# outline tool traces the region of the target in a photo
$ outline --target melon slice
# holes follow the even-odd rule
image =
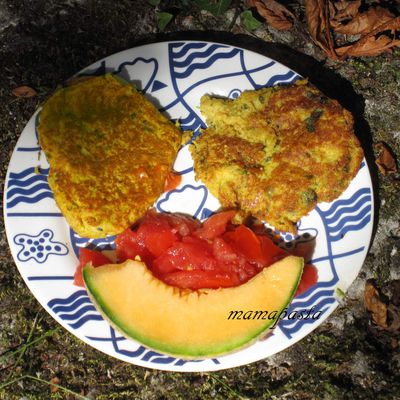
[[[219,355],[238,349],[253,342],[269,328],[275,325],[275,321],[279,314],[290,302],[297,288],[303,269],[303,258],[289,256],[263,270],[249,281],[237,287],[216,289],[204,289],[196,291],[184,290],[170,286],[157,279],[142,262],[129,260],[121,264],[111,264],[97,268],[87,265],[83,272],[84,280],[90,296],[100,313],[119,331],[125,336],[133,339],[155,350],[184,358],[201,358]]]

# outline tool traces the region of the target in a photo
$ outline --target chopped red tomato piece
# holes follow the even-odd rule
[[[304,266],[303,273],[298,287],[295,296],[299,295],[303,293],[309,289],[311,287],[317,283],[318,279],[318,273],[316,267],[310,264],[308,264]]]
[[[117,236],[115,241],[117,257],[119,262],[123,262],[129,259],[135,259],[136,255],[140,257],[142,261],[147,262],[150,258],[150,252],[146,248],[142,240],[141,241],[137,231],[134,231],[129,228]]]
[[[180,214],[168,214],[169,221],[170,225],[174,228],[179,235],[183,237],[191,234],[201,227],[201,222],[193,218]]]
[[[173,231],[170,225],[166,222],[162,224],[157,225],[149,222],[145,222],[140,225],[138,229],[137,234],[146,249],[150,252],[153,257],[158,257],[171,246],[172,246],[174,242],[178,240],[178,236]]]
[[[88,248],[80,248],[79,255],[79,263],[75,271],[74,278],[74,284],[78,286],[84,287],[83,274],[82,276],[83,268],[89,263],[95,267],[97,267],[108,264],[112,261],[99,251],[92,250]]]
[[[233,245],[238,250],[250,261],[264,266],[265,264],[264,256],[262,251],[261,244],[259,237],[247,227],[243,225],[239,225],[232,231],[226,232],[223,236],[223,238]]]
[[[197,220],[191,217],[182,214],[174,213],[159,213],[154,210],[151,210],[145,214],[145,215],[138,223],[139,226],[150,223],[149,224],[157,226],[166,229],[170,228],[173,232],[178,234],[181,236],[186,236],[192,233],[200,227],[201,223]]]
[[[236,213],[237,212],[233,210],[229,210],[214,214],[210,217],[204,222],[202,227],[195,232],[195,236],[197,236],[203,239],[213,239],[218,236],[222,235],[225,231],[228,223],[232,220]]]
[[[181,242],[177,242],[173,245],[165,252],[154,260],[151,264],[153,266],[155,274],[161,277],[173,271],[178,270],[196,269],[197,270],[212,270],[216,268],[217,263],[212,254],[212,247],[205,241],[201,239],[193,237],[184,237]]]
[[[224,239],[220,237],[216,237],[213,242],[213,254],[216,259],[224,263],[231,263],[235,262],[238,258],[238,254],[233,249],[231,245],[227,243]]]
[[[190,271],[179,271],[168,274],[164,279],[165,283],[182,288],[190,289],[194,290],[202,288],[212,288],[228,287],[237,285],[241,282],[235,275],[213,271],[192,270]]]
[[[264,235],[259,235],[262,250],[266,264],[264,265],[270,265],[275,262],[285,257],[288,253],[283,249],[276,245],[268,236]]]

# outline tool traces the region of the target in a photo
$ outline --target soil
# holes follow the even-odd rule
[[[397,160],[400,153],[399,103],[400,83],[400,49],[374,57],[352,58],[340,62],[327,59],[322,51],[314,45],[307,31],[301,1],[294,7],[298,20],[290,31],[278,31],[264,23],[253,32],[247,32],[238,17],[244,6],[241,1],[232,2],[232,7],[219,17],[194,7],[181,7],[189,1],[172,1],[155,7],[145,0],[52,0],[0,0],[0,134],[1,180],[4,181],[10,157],[21,131],[37,107],[57,86],[79,70],[95,61],[114,53],[140,44],[172,39],[197,39],[223,42],[253,50],[282,62],[306,77],[328,95],[339,100],[355,117],[357,134],[362,143],[373,179],[376,206],[374,235],[368,255],[360,273],[340,302],[339,307],[322,325],[300,342],[270,358],[246,366],[213,373],[171,373],[142,368],[112,358],[88,346],[61,327],[40,305],[29,291],[18,272],[9,250],[2,219],[0,227],[0,399],[204,399],[250,398],[262,399],[400,399],[400,208],[399,173],[384,175],[376,168],[375,160],[378,155],[377,142],[384,142]],[[375,301],[386,306],[386,325],[377,323],[375,314],[367,310],[364,298],[366,285],[373,285],[377,294]],[[172,12],[176,16],[163,33],[159,31],[156,14],[159,10]],[[24,85],[34,88],[38,95],[28,98],[12,95],[13,89]]]

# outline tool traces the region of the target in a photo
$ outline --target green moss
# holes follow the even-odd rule
[[[324,386],[325,392],[326,393],[332,396],[335,396],[336,399],[336,396],[340,395],[340,391],[333,385],[327,382],[323,384],[325,385]]]

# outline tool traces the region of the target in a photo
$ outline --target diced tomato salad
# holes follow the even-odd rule
[[[232,221],[235,211],[224,211],[213,215],[202,224],[198,221],[190,217],[177,214],[161,213],[151,210],[137,223],[117,236],[115,241],[118,263],[138,256],[159,279],[170,285],[194,290],[202,288],[216,288],[237,286],[249,280],[264,268],[285,257],[288,253],[279,247],[267,236],[261,233],[256,233],[245,225],[234,225]],[[101,253],[86,249],[81,249],[80,256],[80,262],[76,271],[74,283],[83,287],[82,269],[89,261],[95,267],[110,263],[109,259]],[[298,295],[316,282],[316,271],[314,267],[305,268],[306,280],[299,285]]]

